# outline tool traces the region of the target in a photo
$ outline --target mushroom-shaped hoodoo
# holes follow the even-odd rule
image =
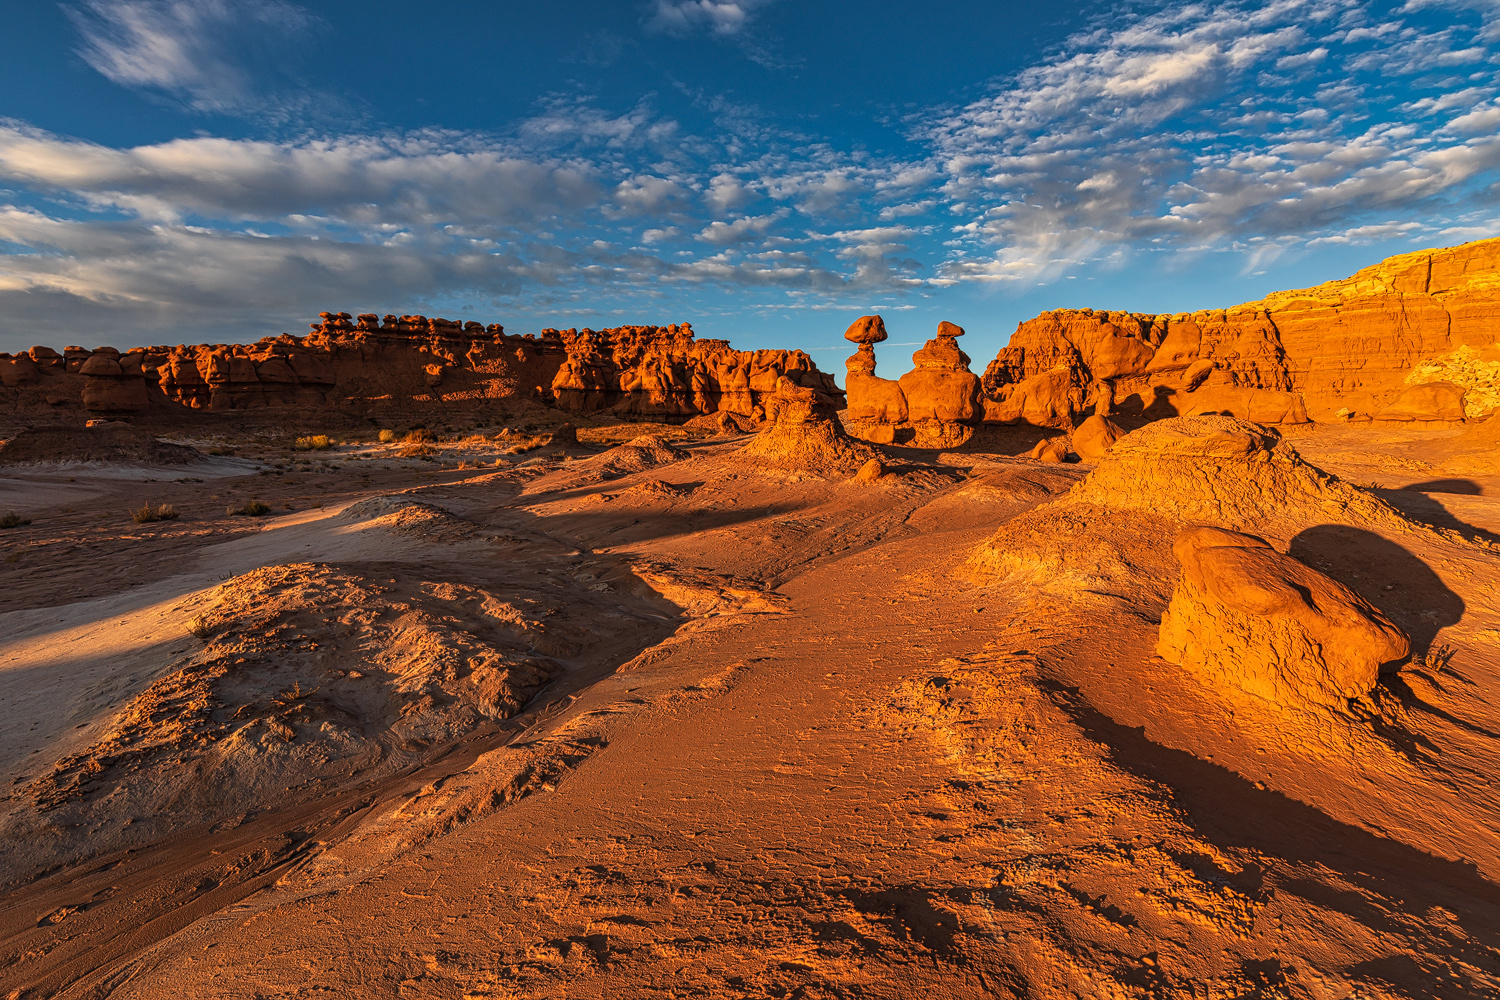
[[[845,336],[847,340],[862,345],[871,345],[885,341],[888,337],[882,317],[878,315],[862,316],[846,330]]]

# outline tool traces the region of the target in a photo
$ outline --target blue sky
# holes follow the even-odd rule
[[[803,346],[827,369],[842,373],[843,329],[859,314],[881,311],[891,331],[880,373],[895,376],[941,318],[964,325],[979,370],[1023,319],[1060,305],[1157,312],[1223,306],[1340,276],[1395,252],[1500,235],[1500,2],[1493,0],[1183,4],[895,3],[681,0],[573,4],[268,0],[78,0],[8,5],[0,52],[0,347],[214,342],[301,331],[320,309],[416,313],[504,323],[510,331],[684,320],[741,348]]]

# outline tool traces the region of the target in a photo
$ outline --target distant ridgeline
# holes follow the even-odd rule
[[[880,317],[864,317],[845,334],[859,349],[848,361],[847,429],[865,440],[952,448],[985,422],[1072,428],[1093,414],[1130,426],[1169,415],[1225,414],[1266,424],[1361,420],[1449,422],[1486,418],[1500,406],[1500,239],[1396,256],[1347,278],[1226,309],[1159,315],[1060,308],[1024,322],[979,378],[955,340],[964,331],[946,322],[913,358],[914,369],[895,381],[876,376],[874,346],[887,338]],[[800,350],[735,351],[723,340],[697,340],[688,324],[508,335],[501,326],[414,316],[324,313],[306,337],[284,335],[247,345],[204,345],[131,349],[41,348],[0,358],[0,409],[25,419],[72,408],[82,416],[233,410],[269,407],[339,407],[359,414],[384,409],[481,406],[488,401],[523,398],[574,413],[604,411],[670,420],[723,411],[759,422],[780,379],[822,393],[833,408],[845,409],[845,393]]]
[[[124,416],[187,409],[219,411],[274,407],[339,407],[357,411],[479,405],[499,399],[526,399],[578,413],[602,410],[673,419],[723,411],[754,418],[781,377],[836,395],[840,391],[803,351],[735,351],[723,340],[696,340],[690,325],[630,326],[601,330],[544,330],[538,335],[507,335],[501,326],[426,317],[323,312],[306,337],[283,335],[247,345],[191,345],[136,348],[123,353],[113,348],[35,348],[17,355],[0,354],[3,402],[21,413],[80,407],[88,415]]]

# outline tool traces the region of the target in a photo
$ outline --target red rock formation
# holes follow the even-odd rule
[[[966,441],[985,414],[980,398],[981,381],[968,370],[970,359],[959,349],[955,338],[964,334],[964,329],[946,321],[939,324],[938,334],[913,355],[914,369],[895,381],[876,377],[873,344],[886,339],[885,327],[880,316],[860,317],[844,336],[859,345],[857,353],[846,360],[848,401],[844,424],[857,438],[891,444],[900,435],[919,447],[953,447]]]
[[[802,351],[733,351],[725,341],[695,341],[690,326],[630,327],[599,331],[544,331],[540,337],[507,335],[501,326],[426,317],[325,312],[304,338],[284,334],[248,345],[206,344],[136,348],[124,354],[113,348],[68,348],[62,353],[40,347],[20,356],[0,355],[0,402],[21,414],[45,405],[78,406],[93,414],[126,415],[156,408],[221,411],[279,407],[337,406],[354,410],[480,403],[487,399],[524,398],[578,412],[610,408],[618,412],[671,418],[723,411],[758,420],[763,413],[761,401],[783,376],[833,397],[842,397],[836,385]]]
[[[1486,361],[1500,344],[1494,320],[1500,311],[1500,239],[1396,256],[1346,278],[1309,289],[1281,292],[1229,309],[1168,316],[1058,309],[1022,323],[983,376],[987,420],[1069,426],[1106,392],[1114,412],[1139,419],[1220,412],[1263,423],[1293,423],[1342,417],[1437,421],[1484,417],[1500,406],[1495,386],[1500,367]]]
[[[1170,662],[1179,664],[1217,686],[1232,686],[1276,704],[1305,703],[1339,709],[1374,689],[1382,666],[1399,663],[1410,654],[1409,638],[1374,607],[1345,586],[1288,555],[1281,554],[1260,537],[1211,527],[1195,526],[1181,532],[1172,548],[1183,570],[1170,605],[1162,615],[1157,653]]]
[[[557,337],[567,352],[550,385],[558,407],[575,413],[609,409],[618,414],[686,418],[703,413],[727,412],[758,420],[765,416],[764,402],[784,376],[795,384],[817,390],[842,405],[843,395],[830,375],[819,371],[809,356],[802,351],[762,350],[750,352],[732,350],[726,340],[696,340],[689,323],[664,327],[632,326],[601,330],[543,330],[543,337]]]

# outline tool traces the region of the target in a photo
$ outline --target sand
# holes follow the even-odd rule
[[[1500,486],[1485,451],[1439,431],[1366,426],[1301,431],[1288,439],[1304,458],[1360,491],[1348,517],[1278,520],[1278,546],[1360,593],[1410,634],[1419,658],[1348,710],[1280,707],[1210,686],[1154,655],[1158,621],[1175,581],[1170,505],[1079,506],[1068,493],[1094,469],[1017,458],[1031,444],[984,436],[954,452],[883,448],[888,473],[873,481],[755,461],[741,436],[705,439],[664,428],[506,455],[506,440],[441,441],[424,457],[364,441],[296,460],[253,448],[171,470],[30,466],[4,481],[4,501],[33,522],[0,534],[0,770],[9,796],[0,803],[0,995],[150,997],[1012,996],[1017,997],[1483,997],[1500,990],[1500,592]],[[146,500],[179,506],[179,520],[135,526],[126,511]],[[254,495],[274,509],[256,520],[224,513]]]

